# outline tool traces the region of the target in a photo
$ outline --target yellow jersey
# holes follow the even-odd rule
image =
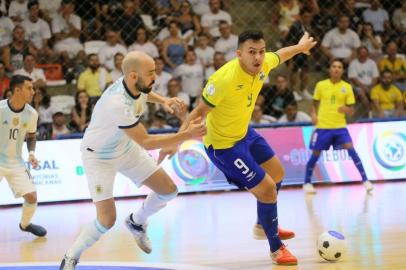
[[[342,128],[346,127],[346,121],[345,114],[338,112],[338,108],[347,105],[351,105],[355,104],[355,100],[353,91],[352,86],[348,83],[342,80],[338,83],[334,83],[329,79],[317,82],[314,93],[313,99],[320,102],[318,112],[318,122],[316,127],[322,129],[335,129]]]
[[[382,85],[378,83],[371,91],[371,99],[373,100],[377,100],[382,110],[394,110],[396,106],[395,106],[397,102],[402,102],[402,94],[400,90],[395,86],[392,84],[388,90],[383,89]]]
[[[260,72],[254,76],[247,73],[242,69],[238,58],[231,60],[213,74],[208,80],[202,94],[202,98],[204,102],[213,108],[208,114],[206,120],[207,134],[203,139],[204,143],[207,147],[211,145],[215,149],[224,149],[232,147],[235,143],[241,140],[246,134],[256,100],[265,80],[272,69],[279,65],[280,61],[279,57],[276,53],[267,52]]]
[[[78,79],[77,88],[80,90],[86,90],[87,94],[91,97],[100,97],[105,89],[101,89],[100,86],[101,74],[100,69],[93,73],[90,68],[87,68],[84,72],[80,74]],[[112,83],[112,79],[110,73],[106,71],[105,72],[105,86],[106,86],[111,83]]]
[[[395,74],[400,75],[406,73],[406,60],[403,59],[398,57],[393,62],[391,61],[386,57],[387,58],[384,57],[379,63],[379,71],[381,72],[387,70],[388,70]]]

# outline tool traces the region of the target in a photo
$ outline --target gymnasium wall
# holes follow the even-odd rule
[[[40,162],[40,168],[30,170],[38,189],[38,197],[40,202],[48,202],[85,199],[89,198],[87,183],[81,161],[79,147],[81,139],[42,141],[38,142],[36,154]],[[349,130],[369,178],[373,180],[388,180],[406,178],[406,121],[360,123],[349,125]],[[216,190],[228,190],[236,188],[228,184],[222,173],[215,168],[206,155],[201,140],[191,140],[185,142],[181,145],[178,153],[170,160],[165,160],[162,165],[169,175],[173,178],[181,193],[190,192]],[[309,148],[313,126],[297,127],[262,128],[257,131],[263,135],[275,151],[285,167],[286,175],[284,185],[301,184],[303,177],[307,160],[310,155]],[[315,170],[314,177],[314,182],[343,182],[360,180],[360,176],[345,150],[336,151],[330,150],[324,152]],[[116,197],[144,195],[149,191],[145,188],[137,189],[130,181],[120,174],[117,174],[114,192]],[[0,183],[0,205],[17,204],[23,200],[14,198],[4,178]],[[150,151],[152,156],[157,157],[159,151]],[[27,153],[23,153],[26,158]]]

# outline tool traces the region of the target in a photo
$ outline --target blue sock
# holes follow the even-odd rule
[[[257,200],[257,213],[260,223],[264,229],[265,233],[267,236],[271,251],[271,252],[275,252],[281,247],[282,243],[279,237],[278,232],[277,203],[263,203]]]
[[[278,194],[279,191],[282,186],[282,181],[278,182],[280,183],[276,183],[276,188]],[[261,224],[258,217],[257,218],[257,224],[261,225],[259,224]]]
[[[361,161],[357,153],[354,148],[349,148],[351,149],[347,149],[348,153],[351,157],[360,174],[362,178],[362,181],[366,181],[368,180],[364,169]]]
[[[306,168],[305,180],[305,184],[310,183],[311,183],[311,177],[316,163],[319,158],[320,157],[313,154],[312,154],[310,158],[307,163]]]

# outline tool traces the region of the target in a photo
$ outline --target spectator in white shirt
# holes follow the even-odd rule
[[[112,82],[114,82],[122,76],[123,76],[122,67],[122,62],[124,58],[124,54],[123,54],[119,52],[114,55],[114,64],[115,68],[110,72],[112,80]]]
[[[378,82],[379,74],[378,68],[376,63],[370,58],[368,50],[365,46],[362,46],[357,49],[357,58],[351,61],[348,70],[348,76],[357,93],[359,94],[364,105],[368,108],[369,104],[368,96],[373,86]]]
[[[127,50],[124,46],[119,43],[119,33],[116,32],[110,29],[106,31],[105,35],[106,39],[106,44],[100,48],[98,54],[100,62],[108,71],[110,71],[114,69],[114,57],[116,53],[122,53],[123,55],[127,54]]]
[[[168,92],[167,96],[168,98],[172,98],[176,97],[181,99],[185,104],[188,107],[190,107],[190,103],[189,96],[185,93],[182,90],[181,84],[179,80],[174,78],[173,78],[169,80],[168,85]],[[176,117],[181,121],[178,122],[183,123],[188,113],[187,109],[181,113],[177,112],[175,112]]]
[[[382,41],[380,36],[375,34],[373,27],[371,23],[363,23],[362,26],[360,34],[361,45],[366,46],[368,49],[370,57],[375,61],[379,61],[379,60],[382,56]]]
[[[213,57],[213,66],[211,66],[205,70],[205,80],[207,81],[212,74],[224,65],[227,61],[226,61],[224,53],[220,52],[215,52],[214,56]]]
[[[12,35],[14,27],[14,24],[10,18],[5,15],[6,14],[1,11],[0,12],[0,49],[3,47],[8,45],[11,44],[12,40]]]
[[[77,56],[78,53],[84,49],[82,44],[80,43],[79,38],[81,31],[81,18],[74,14],[74,10],[75,6],[72,0],[63,0],[60,10],[60,13],[52,19],[52,32],[55,38],[55,43],[54,47],[55,51],[61,54],[65,62]]]
[[[238,36],[235,35],[231,33],[231,25],[227,22],[222,20],[219,24],[219,28],[221,36],[220,37],[216,42],[215,45],[215,50],[224,53],[226,61],[230,61],[231,59],[235,58],[235,51],[237,50],[238,44]]]
[[[213,57],[215,52],[214,48],[208,45],[210,40],[208,35],[204,33],[201,33],[198,38],[197,43],[195,50],[197,57],[206,69],[207,68],[213,65]]]
[[[192,50],[187,50],[184,63],[177,67],[172,75],[176,78],[180,78],[182,86],[183,91],[189,95],[190,99],[190,107],[191,109],[197,98],[201,95],[203,87],[204,73],[203,66],[199,63],[197,61],[195,52]]]
[[[273,122],[276,122],[276,119],[273,117],[268,115],[264,115],[263,112],[263,111],[260,105],[255,105],[253,110],[250,123],[251,125],[260,124],[269,124]]]
[[[301,111],[298,111],[298,105],[296,101],[293,101],[286,106],[285,110],[285,114],[284,114],[279,118],[278,122],[281,123],[306,122],[310,122],[312,121],[311,117],[307,114]]]
[[[220,36],[219,30],[218,27],[218,23],[222,20],[227,21],[231,26],[232,22],[232,21],[231,17],[229,13],[223,10],[221,10],[221,1],[219,0],[210,0],[209,2],[210,12],[208,13],[203,14],[201,18],[201,24],[204,32],[211,35],[212,37],[216,38]]]
[[[206,13],[210,13],[209,0],[189,0],[190,4],[192,5],[192,9],[195,14],[199,16],[201,16]]]
[[[358,34],[349,28],[350,21],[347,15],[341,15],[338,20],[337,27],[327,32],[322,41],[321,47],[323,52],[327,56],[330,61],[333,59],[337,58],[343,61],[346,65],[350,63],[352,59],[354,59],[356,55],[356,50],[360,45],[360,40]]]
[[[62,0],[51,0],[53,1],[47,0],[39,0],[39,4],[42,16],[42,18],[48,22],[49,23],[51,23],[52,19],[58,15],[58,12],[60,8]]]
[[[395,28],[398,32],[402,32],[405,33],[406,31],[406,1],[403,1],[403,3],[401,7],[395,10],[392,17],[392,21]]]
[[[153,90],[160,95],[166,97],[168,94],[168,83],[172,76],[171,74],[165,71],[164,70],[164,63],[165,65],[163,58],[159,57],[158,57],[154,59],[155,61],[155,70],[156,76]]]
[[[30,77],[33,81],[34,87],[37,88],[45,88],[46,86],[46,79],[43,70],[39,68],[35,68],[36,62],[34,56],[31,54],[27,54],[24,56],[23,63],[23,68],[15,71],[13,75],[22,75]]]
[[[25,30],[25,38],[32,43],[34,47],[38,50],[38,58],[41,59],[44,57],[50,57],[54,54],[48,45],[48,41],[51,37],[51,31],[49,26],[47,22],[40,18],[39,17],[39,13],[40,11],[38,1],[30,1],[28,4],[29,15],[22,23],[22,25]]]
[[[10,4],[9,9],[8,16],[12,19],[15,24],[19,24],[20,23],[26,18],[28,14],[28,10],[27,6],[28,2],[27,0],[13,0]]]
[[[389,18],[388,13],[385,9],[381,8],[381,4],[379,0],[372,0],[370,8],[367,9],[363,11],[363,18],[364,22],[368,22],[372,24],[375,32],[379,33],[383,33],[388,26],[389,28]]]
[[[137,35],[135,42],[131,45],[129,46],[128,51],[139,51],[143,52],[147,54],[153,58],[159,57],[159,53],[157,48],[154,43],[153,43],[148,39],[148,35],[146,30],[145,27],[139,27],[136,32],[136,37]]]
[[[7,14],[6,5],[6,0],[0,0],[0,13]]]

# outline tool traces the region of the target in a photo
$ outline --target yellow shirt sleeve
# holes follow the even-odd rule
[[[273,69],[277,67],[280,63],[280,58],[278,54],[274,52],[267,52],[265,55],[265,61],[269,67],[269,71],[268,72]]]
[[[396,95],[396,99],[395,97],[396,102],[402,102],[403,100],[402,94],[400,90],[396,87],[395,86]]]
[[[83,73],[79,75],[77,86],[78,90],[85,90],[85,86],[84,73]]]
[[[379,100],[378,92],[378,88],[377,87],[379,86],[375,86],[371,91],[371,94],[370,95],[372,100]]]
[[[351,85],[348,85],[348,94],[346,98],[346,105],[351,105],[355,104],[355,99],[353,90]]]
[[[219,80],[220,79],[216,79],[216,77],[212,77],[207,83],[202,93],[202,98],[205,103],[211,107],[214,107],[218,105],[223,99],[226,93],[225,88]]]
[[[321,97],[321,86],[320,82],[318,82],[315,87],[314,93],[313,95],[313,99],[317,101],[320,101]]]

